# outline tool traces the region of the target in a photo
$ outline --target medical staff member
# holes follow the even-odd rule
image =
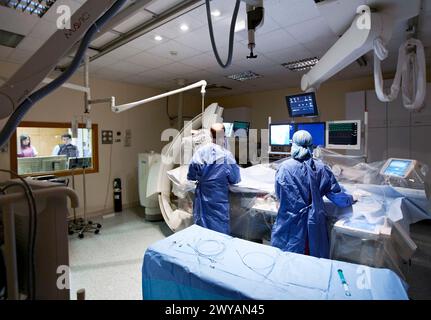
[[[326,220],[326,215],[323,196],[327,196],[336,205],[343,208],[351,206],[354,202],[353,197],[343,192],[330,169],[321,160],[313,159],[312,138],[309,132],[301,130],[295,133],[292,139],[292,148],[291,152],[292,158],[282,163],[276,174],[275,191],[280,204],[276,221],[273,227],[271,241],[273,246],[277,247],[284,251],[305,254],[320,258],[329,258],[329,241]]]
[[[226,234],[230,234],[229,197],[229,185],[241,182],[239,168],[232,154],[224,148],[225,142],[225,129],[223,124],[217,123],[211,127],[211,133],[213,142],[198,149],[193,156],[190,164],[187,179],[192,181],[196,181],[195,197],[193,205],[193,214],[195,223],[200,226]]]
[[[78,146],[73,145],[72,142],[72,137],[70,134],[66,133],[61,136],[62,140],[63,143],[58,145],[53,149],[52,154],[53,156],[62,155],[66,155],[68,159],[69,158],[79,157],[79,151],[77,147]]]

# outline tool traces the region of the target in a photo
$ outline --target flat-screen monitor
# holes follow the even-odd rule
[[[45,172],[58,171],[67,170],[67,157],[64,155],[60,155],[56,156],[52,156],[40,157],[38,158],[41,159],[42,165],[42,170]]]
[[[326,123],[322,122],[317,122],[319,123],[297,123],[295,132],[298,131],[303,130],[307,131],[311,134],[313,141],[313,146],[315,147],[319,146],[321,147],[325,147],[325,131]]]
[[[361,120],[356,120],[354,121],[332,121],[326,123],[326,148],[330,149],[351,150],[361,150]]]
[[[17,159],[18,169],[18,174],[25,174],[38,173],[43,171],[42,168],[42,162],[40,158],[32,157],[34,158],[19,158]]]
[[[290,146],[291,144],[291,140],[295,130],[295,126],[290,124],[271,124],[270,127],[270,145],[273,146]]]
[[[223,122],[225,129],[225,136],[228,137],[232,137],[233,135],[233,129],[234,123],[229,123],[225,122],[224,124]]]
[[[249,132],[250,124],[249,122],[239,121],[234,121],[233,126],[233,134],[236,136],[243,137],[243,136],[247,137]]]
[[[318,110],[316,100],[315,93],[307,93],[289,96],[286,97],[286,99],[289,115],[291,118],[304,117],[313,117],[318,116]]]
[[[77,157],[79,158],[73,157],[75,158],[69,158],[68,161],[68,168],[70,169],[74,169],[91,168],[92,164],[92,162],[91,164],[92,158],[90,157]]]
[[[411,173],[415,167],[417,163],[415,160],[405,159],[399,159],[391,158],[386,162],[381,171],[381,174],[385,176],[402,178],[406,179]]]

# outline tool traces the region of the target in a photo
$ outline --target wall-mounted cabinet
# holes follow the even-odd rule
[[[365,108],[368,108],[368,162],[382,161],[392,157],[403,158],[410,158],[418,160],[431,166],[431,84],[427,84],[427,97],[424,107],[418,112],[410,112],[403,105],[401,94],[395,101],[388,103],[383,103],[378,99],[374,90],[346,93],[346,120],[364,120],[364,116]],[[363,146],[360,154],[366,153]]]

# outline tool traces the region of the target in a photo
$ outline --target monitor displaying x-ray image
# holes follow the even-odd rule
[[[270,145],[273,146],[290,146],[292,142],[291,141],[295,128],[293,125],[287,124],[271,124],[270,127]]]
[[[233,136],[233,129],[234,123],[230,123],[226,122],[224,124],[223,122],[225,129],[225,136],[229,138]]]
[[[241,121],[234,121],[233,126],[233,134],[237,137],[248,137],[249,130],[250,126],[250,124],[249,122]]]

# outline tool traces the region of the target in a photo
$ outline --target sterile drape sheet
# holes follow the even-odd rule
[[[231,237],[194,225],[150,246],[145,254],[142,270],[142,280],[143,298],[147,300],[157,299],[164,300],[225,300],[234,299],[283,300],[298,299],[327,300],[403,300],[408,299],[404,282],[392,271],[385,269],[380,269],[283,252],[275,248]],[[349,286],[351,297],[347,296],[337,271],[341,269]]]

